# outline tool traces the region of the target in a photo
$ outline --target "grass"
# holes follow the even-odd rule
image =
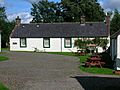
[[[113,75],[113,70],[108,68],[104,68],[90,67],[91,68],[81,66],[79,67],[82,71],[95,74],[106,74]],[[80,63],[85,62],[86,62],[86,61],[89,56],[90,55],[85,55],[87,56],[80,56]]]
[[[4,56],[0,56],[0,61],[5,61],[9,59],[8,57]]]
[[[55,54],[68,56],[76,56],[76,54],[71,52],[46,52],[49,54]]]
[[[0,90],[10,90],[8,88],[1,83],[0,84]]]
[[[2,48],[2,50],[9,50],[9,48]]]
[[[90,55],[86,55],[84,56],[80,56],[80,63],[85,62],[86,62],[87,58],[89,58]]]
[[[113,72],[113,70],[108,68],[101,68],[93,67],[89,68],[80,66],[80,69],[85,72],[96,74],[103,74],[110,75],[114,75]]]

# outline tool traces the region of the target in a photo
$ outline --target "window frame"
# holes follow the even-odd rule
[[[67,48],[72,48],[72,38],[64,38],[64,47]],[[66,46],[66,39],[69,39],[70,41],[70,46]]]
[[[50,43],[50,38],[43,38],[43,48],[51,48],[50,47]],[[48,43],[49,46],[47,47],[45,45],[45,40],[44,42],[45,39],[49,40],[48,42],[49,44]]]
[[[20,38],[20,47],[23,48],[27,47],[27,42],[26,38]],[[25,39],[25,46],[22,46],[22,39]]]

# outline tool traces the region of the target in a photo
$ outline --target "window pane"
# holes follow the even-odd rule
[[[49,48],[50,46],[50,39],[48,38],[44,38],[44,46],[45,48]]]
[[[65,40],[66,46],[70,46],[70,39],[67,39]]]
[[[25,38],[21,38],[20,41],[20,46],[22,47],[26,47],[26,39]]]
[[[67,48],[71,47],[71,38],[65,38],[65,47],[69,47]]]

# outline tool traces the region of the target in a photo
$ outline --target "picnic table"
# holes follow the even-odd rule
[[[94,66],[100,66],[98,67],[102,68],[102,65],[106,63],[102,62],[100,57],[91,57],[89,58],[88,58],[87,62],[84,64],[89,67]]]
[[[91,58],[100,58],[100,55],[92,55]]]

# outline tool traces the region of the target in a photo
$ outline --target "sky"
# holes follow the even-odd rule
[[[20,16],[21,20],[22,18],[22,23],[28,23],[32,20],[32,16],[30,14],[32,6],[31,3],[35,2],[39,2],[41,0],[0,0],[0,6],[5,6],[6,8],[6,12],[7,16],[10,21],[15,19],[15,17]],[[98,1],[102,7],[103,9],[104,7],[105,11],[108,11],[116,9],[120,10],[120,0],[98,0]],[[58,2],[61,0],[48,0],[51,1]]]

